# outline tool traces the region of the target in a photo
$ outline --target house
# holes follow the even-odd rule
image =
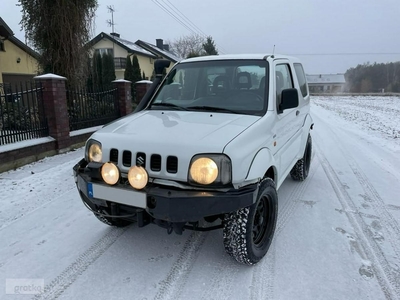
[[[126,66],[126,60],[128,56],[136,55],[138,59],[141,71],[145,73],[147,77],[150,77],[153,71],[154,67],[154,61],[157,57],[155,55],[132,42],[121,38],[118,33],[113,33],[109,34],[102,32],[89,42],[89,44],[93,50],[100,52],[100,54],[104,53],[113,54],[114,58],[115,70],[116,79],[124,79],[124,74]]]
[[[170,67],[166,70],[169,71],[175,63],[181,60],[181,58],[177,55],[171,51],[168,44],[164,44],[163,39],[156,39],[156,45],[150,44],[152,43],[145,42],[141,40],[137,40],[136,43],[139,46],[145,49],[153,54],[159,58],[166,59],[170,61],[171,62]]]
[[[6,83],[9,84],[14,85],[21,82],[32,81],[33,77],[37,75],[38,69],[38,53],[33,50],[14,36],[13,32],[0,16],[0,84]]]
[[[344,74],[319,74],[317,75],[306,75],[310,92],[313,93],[337,93],[344,92],[346,82],[345,79]]]

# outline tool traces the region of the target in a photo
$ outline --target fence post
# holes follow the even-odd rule
[[[61,153],[69,150],[70,144],[70,139],[69,132],[70,134],[69,119],[65,83],[67,79],[61,76],[50,73],[34,77],[35,80],[41,82],[43,89],[42,95],[43,95],[44,114],[47,119],[49,130],[49,135],[56,140],[57,151]]]
[[[131,85],[131,81],[128,81],[123,79],[119,79],[114,81],[113,82],[117,90],[117,99],[114,100],[117,101],[116,106],[120,108],[119,109],[120,117],[124,116],[132,112],[132,104]]]
[[[138,105],[152,84],[152,81],[146,80],[142,80],[135,83],[136,95],[136,101]]]

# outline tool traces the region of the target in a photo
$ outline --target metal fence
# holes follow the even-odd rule
[[[82,129],[106,124],[120,117],[120,116],[117,98],[117,89],[101,90],[94,92],[90,92],[86,89],[79,89],[67,88],[67,97],[70,131]]]
[[[49,136],[49,131],[46,116],[45,118],[42,91],[42,85],[38,82],[22,82],[15,85],[8,84],[6,83],[0,84],[0,145],[10,144],[16,142]]]

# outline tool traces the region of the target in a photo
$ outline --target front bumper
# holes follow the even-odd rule
[[[129,185],[125,185],[119,184],[115,186],[108,185],[103,182],[94,180],[88,175],[91,174],[86,165],[86,161],[83,158],[74,168],[74,174],[77,186],[82,198],[90,207],[97,206],[108,207],[111,203],[115,203],[145,209],[149,215],[156,219],[172,222],[195,222],[200,220],[205,217],[227,213],[252,205],[256,199],[258,191],[258,185],[255,184],[238,190],[233,189],[227,192],[211,191],[187,190],[178,189],[164,186],[148,184],[145,189],[138,191],[134,189]]]

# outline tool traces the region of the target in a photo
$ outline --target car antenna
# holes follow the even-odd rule
[[[275,43],[273,47],[272,56],[270,57],[274,58],[275,45]]]

